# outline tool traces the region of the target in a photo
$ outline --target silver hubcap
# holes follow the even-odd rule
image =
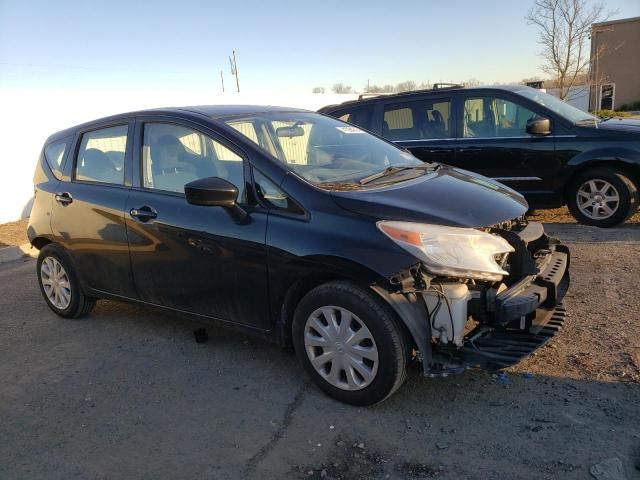
[[[40,276],[45,293],[50,302],[58,309],[63,310],[67,308],[71,301],[71,289],[69,277],[60,262],[53,257],[47,257],[42,261],[40,271]]]
[[[353,313],[343,308],[334,306],[327,306],[315,310],[307,319],[304,331],[304,340],[306,352],[311,363],[317,372],[330,384],[340,389],[353,391],[365,388],[375,379],[378,367],[378,350],[372,334],[365,324]]]
[[[618,192],[613,185],[604,180],[598,179],[593,179],[583,183],[578,190],[577,195],[577,206],[582,213],[589,218],[599,220],[605,219],[610,217],[618,210],[620,199]]]

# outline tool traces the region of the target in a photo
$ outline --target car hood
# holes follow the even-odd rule
[[[608,130],[612,130],[628,132],[640,134],[640,120],[635,119],[617,118],[612,118],[607,120],[599,122],[596,127],[599,129]]]
[[[485,227],[521,216],[527,211],[528,205],[523,196],[511,189],[488,178],[463,170],[441,165],[435,172],[427,174],[415,179],[377,188],[370,188],[345,192],[331,192],[338,205],[347,210],[379,219],[421,222],[448,226],[471,227]]]

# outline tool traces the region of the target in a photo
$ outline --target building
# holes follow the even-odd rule
[[[632,103],[640,102],[640,17],[630,18],[593,24],[591,38],[591,56],[590,75],[591,91],[589,104],[590,110],[619,109],[625,104],[629,110]],[[640,106],[632,108],[640,110]]]

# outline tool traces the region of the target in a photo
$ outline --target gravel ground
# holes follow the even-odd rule
[[[255,339],[220,329],[209,328],[210,342],[196,345],[192,332],[201,324],[126,304],[102,301],[86,320],[62,320],[48,311],[36,285],[33,259],[0,266],[0,479],[129,478],[298,479],[425,479],[586,479],[593,464],[619,457],[628,478],[640,478],[640,309],[636,284],[640,267],[640,227],[632,225],[613,230],[595,230],[573,225],[552,225],[549,229],[568,242],[572,250],[572,287],[565,302],[569,315],[565,328],[547,347],[507,372],[507,384],[487,372],[473,371],[443,380],[426,379],[414,368],[403,388],[389,400],[372,408],[355,408],[330,400],[309,383],[292,354]]]

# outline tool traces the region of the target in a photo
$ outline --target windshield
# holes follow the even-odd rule
[[[334,184],[356,184],[360,180],[393,166],[426,165],[408,153],[356,127],[332,118],[309,112],[276,112],[274,113],[260,113],[246,117],[225,119],[225,123],[238,131],[255,143],[263,150],[312,183],[327,186]],[[422,175],[424,171],[416,170],[414,176]],[[384,182],[389,180],[386,176]]]
[[[575,124],[575,123],[587,121],[596,122],[596,117],[580,110],[553,96],[536,89],[530,88],[524,88],[515,92],[516,93],[552,110],[555,113],[565,118]]]

